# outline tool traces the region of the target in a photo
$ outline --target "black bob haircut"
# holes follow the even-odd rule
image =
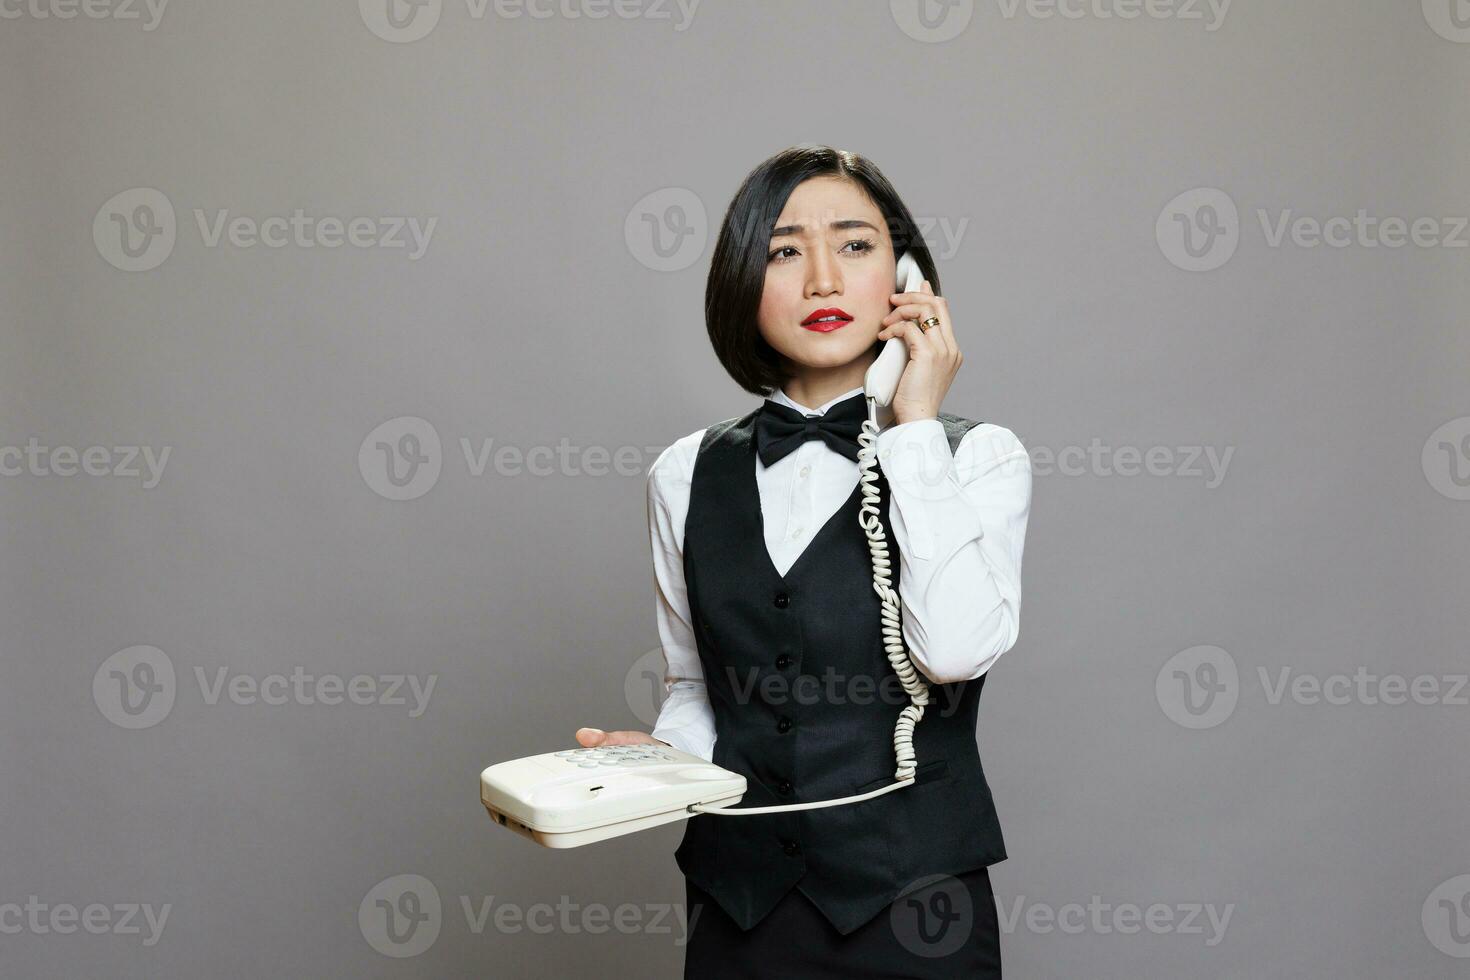
[[[782,150],[754,168],[738,188],[726,212],[712,257],[705,293],[705,324],[716,355],[729,375],[746,391],[766,398],[788,379],[779,355],[760,335],[757,318],[763,289],[772,229],[793,189],[813,177],[835,177],[853,181],[863,189],[882,214],[897,257],[910,250],[936,295],[942,295],[934,261],[908,210],[889,181],[871,161],[855,153],[822,145],[803,144]]]

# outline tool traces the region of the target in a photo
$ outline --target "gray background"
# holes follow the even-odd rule
[[[912,37],[885,3],[704,1],[682,31],[675,6],[632,17],[505,17],[446,1],[434,30],[412,43],[379,38],[352,3],[170,5],[160,21],[21,16],[0,21],[1,445],[171,447],[162,479],[21,472],[0,478],[0,903],[170,905],[159,942],[123,932],[0,931],[0,971],[9,976],[678,976],[680,927],[662,914],[685,897],[672,856],[682,824],[571,852],[546,851],[490,825],[477,799],[477,772],[493,762],[570,745],[578,725],[648,728],[645,669],[656,646],[643,476],[661,446],[754,406],[710,354],[700,305],[716,223],[745,172],[784,145],[819,141],[869,154],[919,215],[966,227],[955,250],[931,235],[966,360],[944,408],[1011,427],[1034,453],[1090,446],[1233,450],[1224,479],[1036,466],[1021,639],[991,673],[978,735],[1012,856],[992,870],[999,900],[1024,915],[1002,938],[1008,976],[1027,977],[1463,977],[1468,966],[1435,893],[1468,872],[1464,705],[1273,702],[1257,671],[1448,678],[1466,671],[1467,504],[1435,430],[1467,431],[1466,249],[1269,246],[1257,215],[1447,217],[1468,214],[1470,46],[1439,35],[1418,3],[1236,2],[1216,30],[1188,18],[1011,17],[987,0],[952,40]],[[428,249],[207,246],[193,214],[286,215],[438,218]],[[194,673],[265,676],[434,675],[429,705],[209,702]],[[155,269],[121,271],[90,234],[110,198],[134,188],[156,188],[176,209],[177,242]],[[1239,207],[1238,251],[1212,272],[1179,269],[1155,224],[1178,193],[1218,187]],[[397,875],[423,875],[443,902],[435,942],[414,957],[383,956],[358,922],[375,886]],[[388,500],[357,451],[376,426],[422,417],[442,439],[438,482],[415,500]],[[124,729],[92,682],[110,656],[140,645],[162,650],[175,672],[173,709],[147,728]],[[638,449],[624,474],[471,472],[459,442]],[[1196,730],[1173,719],[1171,657],[1207,644],[1238,667],[1233,711]],[[1105,920],[1068,932],[1034,915],[1100,903],[1232,908],[1223,940],[1178,929],[1123,933]],[[635,231],[644,212],[667,218],[673,187],[703,205],[674,269],[661,269]],[[464,909],[570,905],[569,925],[472,928]],[[625,903],[646,927],[591,931],[576,911]]]

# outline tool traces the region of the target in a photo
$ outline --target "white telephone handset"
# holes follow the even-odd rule
[[[867,371],[864,386],[869,414],[858,440],[862,503],[859,517],[869,541],[875,589],[881,597],[885,654],[912,701],[901,711],[893,736],[897,766],[894,782],[866,793],[820,801],[760,807],[733,807],[747,790],[746,777],[669,746],[645,744],[585,747],[542,754],[489,766],[481,774],[481,800],[494,822],[552,849],[574,847],[701,814],[732,816],[811,809],[857,802],[914,784],[916,762],[911,736],[928,703],[928,687],[903,646],[898,593],[891,586],[885,531],[881,522],[875,467],[880,415],[891,416],[890,406],[909,357],[904,339],[894,336]],[[924,276],[911,253],[905,252],[896,263],[896,289],[905,293],[920,290]]]
[[[907,344],[902,337],[895,336],[888,339],[880,355],[867,370],[864,383],[865,394],[881,408],[890,407],[908,360]],[[923,281],[922,271],[910,252],[906,252],[897,260],[896,273],[896,290],[900,292],[915,292],[921,290]]]

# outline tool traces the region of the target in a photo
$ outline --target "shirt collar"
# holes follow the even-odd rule
[[[783,388],[778,388],[770,397],[771,401],[787,406],[805,415],[811,414],[822,415],[834,405],[854,395],[864,391],[863,387],[859,386],[837,396],[815,409],[804,406],[790,398],[785,392]]]

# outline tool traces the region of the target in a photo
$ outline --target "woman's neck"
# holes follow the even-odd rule
[[[788,369],[792,371],[780,388],[787,396],[799,404],[813,408],[818,407],[846,392],[862,386],[868,369],[876,357],[876,353],[835,368],[820,368],[788,363]]]

